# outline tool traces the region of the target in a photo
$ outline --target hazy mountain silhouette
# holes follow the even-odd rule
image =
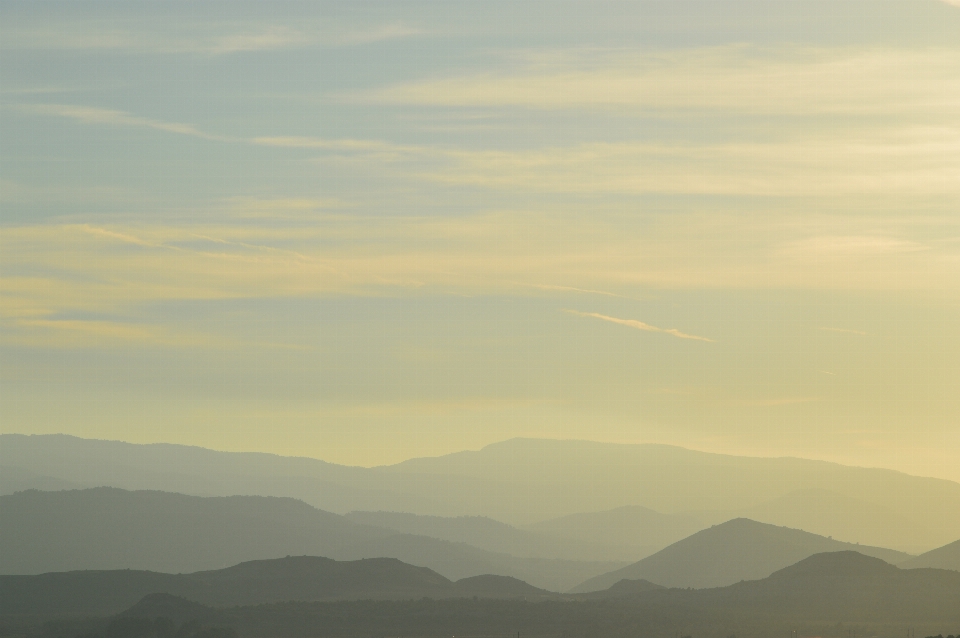
[[[604,545],[594,550],[602,552],[594,555],[611,559],[633,556],[634,561],[647,556],[706,527],[705,523],[696,516],[687,514],[664,514],[642,506],[626,506],[605,511],[572,514],[526,526],[526,529],[559,539],[566,543],[597,543],[601,538]]]
[[[199,497],[152,491],[131,492],[111,487],[57,492],[28,491],[0,497],[0,574],[26,574],[83,569],[140,569],[172,573],[221,568],[244,561],[295,555],[320,555],[342,560],[379,557],[391,557],[432,569],[452,579],[491,573],[513,576],[549,589],[564,590],[592,575],[607,571],[618,563],[521,558],[484,551],[468,545],[411,535],[353,522],[343,516],[319,510],[294,499],[255,496]]]
[[[622,579],[645,579],[666,587],[684,587],[703,588],[720,587],[741,581],[765,578],[776,571],[817,553],[841,551],[849,549],[896,562],[905,561],[910,556],[893,550],[848,544],[799,530],[775,526],[744,519],[735,519],[725,523],[703,530],[631,565],[588,580],[570,591],[583,592],[604,590]]]
[[[397,532],[420,535],[461,543],[469,544],[482,549],[519,556],[551,556],[555,548],[548,543],[547,537],[517,528],[490,518],[481,516],[469,516],[447,517],[424,515],[400,512],[373,512],[355,511],[344,515],[349,519],[355,522],[393,530]]]
[[[51,491],[55,490],[76,489],[84,486],[75,482],[49,476],[42,475],[25,468],[14,465],[5,465],[0,465],[0,495],[8,494],[31,489]]]
[[[192,621],[204,621],[213,618],[217,612],[212,608],[175,595],[163,593],[152,593],[145,596],[131,607],[123,611],[120,615],[125,616],[147,618],[167,618],[177,625]]]
[[[517,597],[534,599],[539,598],[555,598],[556,594],[533,586],[521,580],[507,576],[486,574],[462,579],[455,582],[452,594],[466,596],[475,596],[485,598],[512,598]]]
[[[396,465],[377,468],[346,467],[317,460],[255,453],[229,453],[168,444],[142,445],[80,439],[62,435],[31,436],[0,434],[0,466],[28,468],[37,475],[87,486],[109,485],[126,489],[154,489],[208,496],[242,494],[295,497],[330,512],[389,511],[448,516],[485,516],[514,525],[526,525],[571,514],[639,505],[667,514],[688,511],[740,512],[803,490],[823,490],[880,507],[908,521],[937,520],[937,525],[913,525],[896,547],[916,551],[935,548],[960,537],[960,483],[908,475],[890,470],[848,467],[832,463],[791,458],[753,458],[704,453],[663,445],[625,445],[576,441],[514,439],[472,451],[406,461]],[[817,530],[841,538],[858,540],[863,526],[841,516],[829,522],[838,528]]]
[[[154,614],[160,604],[185,605],[170,597],[185,598],[190,615],[197,613],[196,603],[218,607],[261,604],[286,601],[350,600],[391,600],[468,597],[499,598],[554,598],[559,596],[510,577],[482,575],[453,582],[431,570],[388,558],[336,561],[323,557],[301,556],[270,560],[250,561],[224,569],[177,575],[133,570],[81,571],[25,576],[0,576],[0,615],[109,615],[118,613],[136,603],[143,607],[151,604]],[[166,594],[143,599],[152,594]]]
[[[916,524],[904,516],[898,514],[885,506],[822,489],[807,489],[788,494],[783,496],[737,512],[738,516],[766,523],[799,529],[826,536],[834,536],[839,540],[883,547],[892,547],[920,553],[924,548],[913,544]],[[729,520],[729,515],[722,520]]]
[[[398,532],[426,536],[459,543],[464,543],[489,551],[524,557],[561,558],[573,560],[630,562],[655,551],[657,547],[645,552],[629,545],[611,547],[602,543],[592,542],[588,533],[576,537],[555,533],[551,530],[540,532],[534,528],[520,529],[487,517],[477,516],[446,517],[382,511],[378,512],[350,512],[345,516],[355,522],[394,530]],[[678,538],[688,535],[682,533]]]
[[[902,568],[912,569],[915,568],[929,568],[944,569],[960,571],[960,540],[959,540],[942,547],[935,549],[903,562],[898,565]]]
[[[666,589],[662,586],[643,579],[622,579],[607,589],[595,592],[588,592],[582,595],[587,598],[609,598],[632,597],[655,590]]]

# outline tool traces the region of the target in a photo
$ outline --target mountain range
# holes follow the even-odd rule
[[[88,570],[27,576],[0,576],[0,616],[30,615],[44,617],[79,615],[111,615],[121,612],[149,594],[161,593],[185,598],[195,603],[223,607],[291,601],[416,599],[427,597],[435,599],[464,597],[544,599],[557,596],[519,580],[504,576],[484,575],[452,581],[429,569],[386,558],[339,561],[321,557],[302,556],[246,562],[224,569],[184,574],[167,574],[137,570]]]
[[[756,458],[714,454],[661,445],[628,445],[563,440],[515,439],[468,451],[373,468],[342,466],[318,460],[257,453],[229,453],[169,444],[138,445],[65,436],[0,434],[0,491],[8,493],[16,489],[113,486],[131,490],[152,489],[203,496],[255,495],[293,497],[330,512],[402,512],[443,517],[484,516],[519,528],[570,515],[640,506],[668,515],[688,516],[706,526],[739,515],[811,530],[849,542],[876,543],[917,554],[948,543],[960,536],[960,484],[951,481],[913,476],[885,469],[850,467],[828,462],[791,458]],[[613,529],[592,541],[598,546],[632,548],[623,560],[636,560],[639,554],[655,549],[658,543],[625,539],[621,531]],[[911,524],[923,520],[936,520],[936,525]]]
[[[638,581],[621,581],[607,591],[586,595],[550,595],[513,582],[450,583],[432,572],[389,560],[338,563],[324,559],[299,557],[243,564],[227,570],[189,575],[165,575],[167,586],[152,581],[145,587],[154,589],[115,617],[83,618],[95,610],[114,609],[145,589],[132,584],[153,576],[139,572],[81,572],[22,577],[0,576],[0,621],[44,623],[61,635],[110,635],[118,619],[170,617],[177,624],[195,623],[234,630],[241,638],[267,636],[475,635],[554,635],[611,637],[641,634],[653,636],[689,635],[755,637],[784,634],[799,629],[803,635],[894,635],[911,628],[919,635],[953,635],[960,627],[960,572],[931,569],[902,569],[851,550],[813,555],[761,579],[710,589],[669,589]],[[309,593],[299,601],[269,602],[277,597],[290,596],[288,585]],[[69,600],[76,619],[62,615],[54,626],[49,613],[67,609],[61,602]],[[122,578],[127,590],[115,586],[107,596],[104,583]],[[363,600],[328,600],[348,593]],[[21,579],[14,591],[9,588],[10,579]],[[73,603],[87,595],[85,607]],[[325,601],[309,600],[311,596],[329,597]],[[433,592],[433,596],[417,597],[423,591]],[[175,586],[193,589],[176,593]],[[516,589],[502,595],[504,587]]]
[[[200,497],[154,491],[126,491],[114,487],[48,492],[30,490],[0,497],[0,574],[24,574],[91,569],[134,569],[173,573],[219,569],[245,561],[296,555],[319,555],[341,560],[389,557],[432,569],[454,580],[488,573],[515,577],[554,591],[564,591],[586,578],[606,572],[622,563],[523,558],[481,550],[473,546],[361,524],[340,515],[323,511],[291,498],[250,496]]]

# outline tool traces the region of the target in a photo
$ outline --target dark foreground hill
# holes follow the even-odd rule
[[[924,619],[960,620],[960,573],[933,569],[911,570],[900,569],[881,560],[852,551],[842,551],[811,556],[762,580],[739,583],[730,587],[702,592],[703,600],[724,606],[797,617],[814,613],[820,618],[897,620]]]
[[[778,570],[817,553],[853,550],[895,563],[909,559],[908,555],[888,549],[867,547],[845,543],[799,530],[780,527],[744,519],[735,519],[696,533],[634,564],[588,580],[574,588],[572,592],[585,592],[602,590],[623,579],[644,579],[668,587],[682,587],[703,588],[724,586],[743,580],[753,580],[763,578]]]
[[[960,539],[945,546],[930,551],[908,560],[900,565],[905,568],[916,568],[927,567],[941,569],[947,569],[960,571]]]
[[[342,560],[390,556],[411,564],[428,567],[453,580],[490,573],[512,576],[545,588],[564,590],[588,577],[605,572],[623,563],[569,561],[516,557],[484,551],[471,546],[364,525],[289,498],[248,496],[200,497],[153,491],[126,491],[111,487],[54,492],[28,491],[0,497],[0,574],[29,574],[89,569],[106,570],[127,568],[172,573],[219,569],[245,561],[295,555],[320,555]]]
[[[828,638],[847,638],[855,632],[860,635],[901,636],[911,627],[919,635],[960,635],[960,572],[928,569],[902,570],[877,559],[849,551],[813,556],[761,580],[706,590],[668,589],[643,585],[621,595],[498,600],[478,598],[282,603],[217,609],[166,596],[151,595],[123,613],[128,616],[176,615],[177,623],[191,621],[234,629],[241,638],[328,636],[332,637],[407,636],[523,636],[612,637],[642,636],[664,638],[680,635],[722,637],[735,634],[740,638],[786,635],[791,631]],[[59,625],[59,635],[75,638],[81,631],[101,636],[110,619],[105,617],[98,626],[82,621]]]
[[[403,599],[467,597],[499,598],[526,597],[533,599],[559,596],[509,577],[482,575],[453,582],[431,570],[388,558],[377,558],[354,561],[337,561],[320,557],[301,556],[278,559],[246,562],[226,569],[185,574],[161,574],[153,572],[129,570],[63,572],[29,576],[0,576],[0,616],[31,615],[41,617],[80,615],[108,615],[118,613],[149,594],[160,593],[215,607],[250,605],[288,601],[352,600],[367,599]]]

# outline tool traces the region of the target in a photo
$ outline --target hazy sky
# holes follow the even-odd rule
[[[820,458],[960,479],[960,0],[642,0],[622,3],[484,2],[172,3],[2,3],[0,17],[0,431],[185,443],[229,450],[262,450],[367,466],[470,448],[519,435],[671,444],[711,451]]]

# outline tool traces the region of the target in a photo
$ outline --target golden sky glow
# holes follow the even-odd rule
[[[161,3],[125,9],[80,4],[51,18],[36,5],[3,5],[0,32],[0,211],[0,426],[3,432],[58,432],[135,441],[173,441],[226,449],[256,449],[368,465],[480,446],[514,436],[665,442],[712,451],[821,458],[960,479],[960,119],[960,6],[938,0],[851,0],[799,14],[777,0],[765,12],[742,0],[724,0],[723,21],[702,1],[624,5],[549,4],[550,12],[486,3],[436,9],[398,2],[373,13],[332,3],[267,12],[255,5],[198,8],[188,17]]]

